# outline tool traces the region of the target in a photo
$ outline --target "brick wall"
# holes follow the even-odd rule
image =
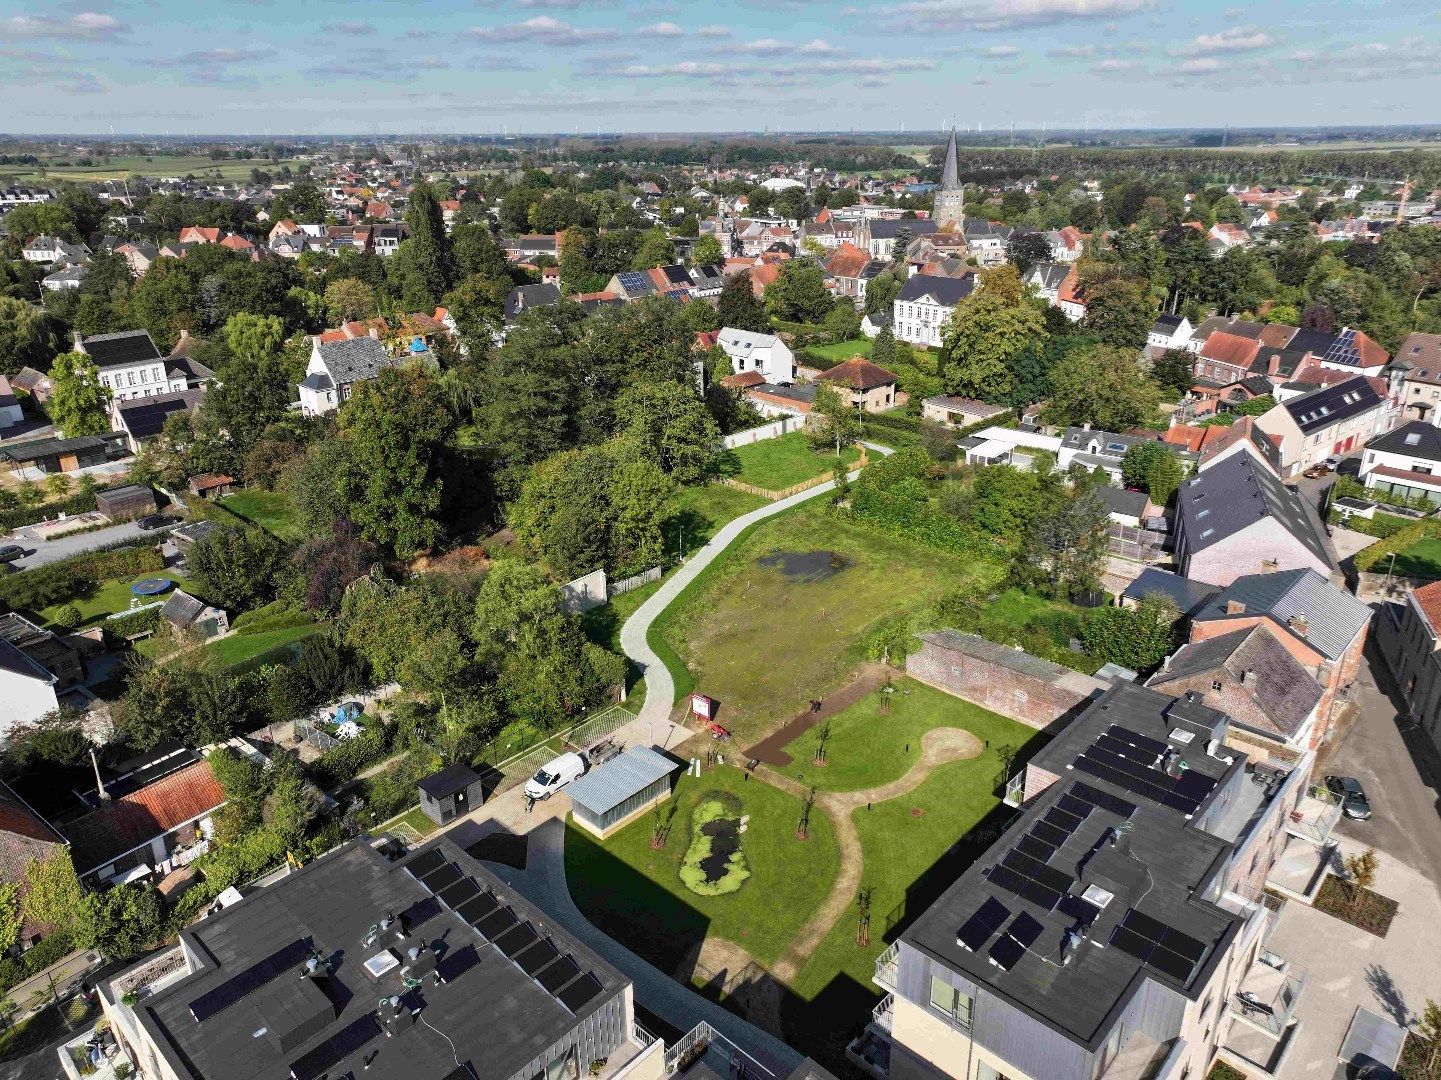
[[[1103,686],[1099,681],[1057,666],[1058,675],[1053,679],[1041,678],[949,648],[926,637],[920,651],[907,657],[906,672],[920,681],[1039,730],[1065,720]]]

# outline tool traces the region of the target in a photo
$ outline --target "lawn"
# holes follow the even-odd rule
[[[571,825],[566,832],[566,871],[570,890],[578,906],[594,924],[667,973],[673,972],[686,952],[709,934],[733,941],[766,966],[774,963],[829,891],[839,868],[839,852],[829,822],[819,810],[812,815],[809,839],[801,841],[794,836],[802,805],[797,799],[726,765],[698,777],[682,776],[672,799],[602,842]],[[748,821],[740,842],[752,876],[735,893],[707,897],[691,891],[679,880],[679,865],[691,841],[690,814],[707,796],[719,791],[738,797]],[[672,813],[666,844],[661,850],[652,849],[651,840],[657,812]]]
[[[805,434],[800,432],[793,433],[735,448],[720,455],[719,468],[722,473],[740,481],[770,491],[780,491],[835,469],[837,461],[834,451],[813,451]],[[842,459],[849,465],[859,458],[859,450],[853,446],[842,447]]]
[[[967,586],[983,591],[1001,575],[1000,568],[973,555],[959,556],[885,534],[812,503],[756,524],[710,565],[657,620],[649,637],[676,677],[679,697],[696,688],[720,701],[719,721],[734,731],[742,747],[793,715],[811,699],[832,692],[866,655],[865,635],[880,622],[926,608],[948,592]],[[841,567],[829,575],[787,576],[780,567],[757,562],[776,553],[819,553],[838,555]]]
[[[769,504],[766,498],[721,484],[711,483],[681,488],[677,496],[674,513],[664,526],[668,553],[677,556],[691,553],[711,539],[717,531],[731,520]]]
[[[1394,575],[1399,577],[1416,578],[1431,580],[1441,579],[1441,539],[1426,538],[1419,541],[1396,555],[1394,566]],[[1389,559],[1372,569],[1379,570]]]
[[[167,593],[159,597],[143,598],[136,597],[130,592],[133,582],[147,578],[160,577],[167,578],[183,588],[189,583],[184,576],[170,571],[160,571],[129,579],[105,581],[89,596],[76,598],[41,609],[38,613],[50,626],[58,626],[56,620],[60,610],[72,603],[80,611],[82,618],[80,626],[87,626],[104,621],[107,616],[128,610],[133,599],[149,602],[153,600],[163,600]]]
[[[281,539],[298,541],[304,535],[295,519],[294,509],[287,495],[282,492],[251,489],[220,499],[220,505],[242,519],[265,529]]]
[[[372,829],[373,834],[383,834],[394,830],[412,841],[427,836],[438,827],[424,812],[420,807],[416,806]]]
[[[814,765],[814,755],[825,721],[799,737],[786,748],[794,760],[780,772],[826,791],[851,791],[877,787],[903,777],[920,757],[923,735],[936,728],[958,728],[971,732],[984,741],[1001,717],[982,708],[905,677],[896,678],[890,692],[876,691],[830,718],[825,767]],[[1031,734],[1023,729],[1022,741]],[[1006,720],[1004,726],[1017,726]]]
[[[280,650],[321,629],[321,624],[310,623],[302,625],[250,632],[240,631],[205,645],[204,650],[227,667],[235,667]]]
[[[873,344],[872,340],[863,337],[827,345],[810,347],[807,351],[815,355],[839,363],[857,356],[869,358]]]

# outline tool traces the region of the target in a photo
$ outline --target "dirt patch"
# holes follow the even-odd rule
[[[808,709],[796,714],[794,718],[769,736],[743,751],[746,758],[753,758],[777,768],[783,768],[792,763],[792,756],[783,749],[820,722],[838,713],[878,689],[894,672],[885,665],[878,663],[866,663],[841,689],[821,699],[821,709],[814,711]]]
[[[757,559],[757,565],[769,568],[778,568],[787,581],[794,583],[807,583],[827,580],[848,566],[850,561],[835,552],[820,549],[806,552],[775,552]]]
[[[721,974],[728,980],[741,974],[754,962],[752,956],[741,946],[727,939],[714,936],[709,936],[686,951],[674,971],[674,977],[683,984],[689,984],[698,973],[708,981]]]
[[[457,548],[438,556],[423,555],[416,558],[409,567],[413,573],[434,573],[470,575],[485,571],[491,563],[483,547],[471,545]]]

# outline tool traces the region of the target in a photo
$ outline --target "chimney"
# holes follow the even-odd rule
[[[1278,375],[1280,371],[1280,363],[1281,359],[1277,353],[1273,353],[1268,364],[1268,374],[1272,376]]]
[[[1255,689],[1259,682],[1259,678],[1256,672],[1251,669],[1246,669],[1241,676],[1241,683],[1243,687],[1250,689]]]
[[[1230,615],[1234,615],[1243,614],[1246,609],[1244,602],[1233,600],[1228,600],[1225,606],[1225,614]]]
[[[374,326],[371,326],[368,331],[368,335],[373,339],[378,340],[379,335],[378,332],[378,328]]]
[[[1308,635],[1309,624],[1307,618],[1304,613],[1290,617],[1288,621],[1288,626],[1300,637],[1304,638]]]

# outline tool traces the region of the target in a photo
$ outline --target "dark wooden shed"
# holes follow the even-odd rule
[[[113,521],[121,521],[136,518],[154,513],[157,508],[157,501],[153,490],[146,485],[134,484],[96,492],[97,509]]]
[[[446,824],[457,817],[466,814],[484,801],[482,776],[465,764],[455,764],[442,769],[420,780],[418,784],[422,811],[436,824]]]

